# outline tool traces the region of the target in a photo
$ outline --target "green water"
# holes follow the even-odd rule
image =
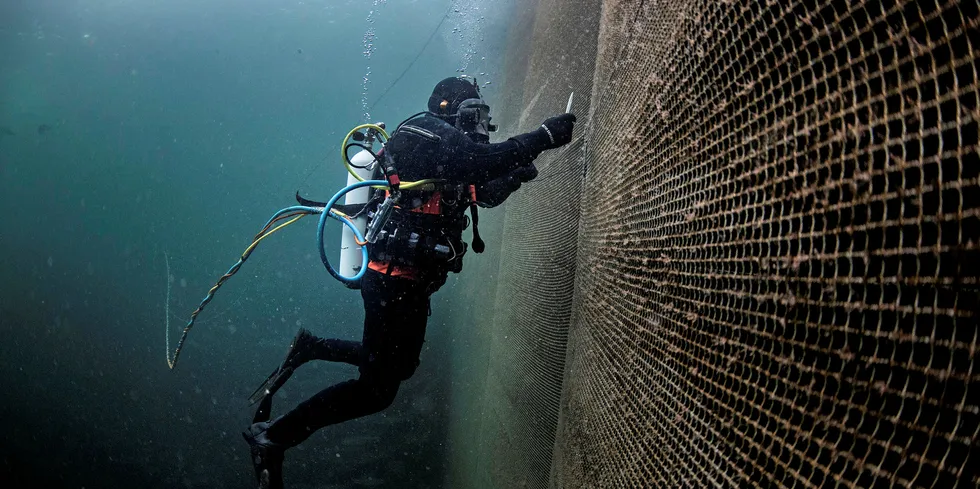
[[[0,250],[0,379],[5,399],[0,405],[0,479],[15,487],[126,487],[159,488],[252,487],[246,446],[239,434],[252,417],[245,399],[277,363],[300,325],[320,335],[356,339],[360,336],[361,298],[327,276],[316,254],[314,218],[308,218],[264,241],[239,273],[221,289],[192,332],[175,372],[165,362],[165,293],[171,281],[171,341],[211,285],[231,265],[272,212],[291,204],[295,191],[323,200],[345,183],[345,172],[335,155],[347,129],[368,119],[363,112],[408,67],[447,11],[450,15],[413,67],[370,112],[370,119],[394,123],[422,109],[435,82],[460,70],[494,81],[507,25],[506,8],[472,1],[208,1],[24,1],[6,1],[0,9]],[[286,456],[286,487],[442,487],[445,479],[450,343],[444,322],[433,320],[418,373],[403,386],[393,406],[382,414],[324,429]],[[276,413],[333,383],[356,375],[349,365],[305,366],[281,392]],[[434,318],[452,314],[452,284],[467,279],[465,273],[433,299]],[[329,229],[326,243],[339,243],[340,227]],[[497,95],[493,84],[484,90],[491,104]],[[167,277],[164,252],[170,256],[171,276]]]

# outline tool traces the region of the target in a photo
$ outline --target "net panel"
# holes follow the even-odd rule
[[[980,15],[976,2],[938,1],[902,2],[607,0],[603,7],[584,163],[588,169],[581,202],[576,282],[562,405],[550,485],[557,487],[977,487],[977,445],[980,423],[976,354],[980,303],[980,160],[978,156]],[[535,288],[541,278],[529,273],[525,288]]]
[[[540,174],[508,199],[499,277],[490,339],[491,361],[487,374],[481,460],[491,488],[546,487],[551,467],[575,277],[582,140],[558,150],[545,152],[535,162]],[[517,133],[535,129],[545,118],[564,112],[570,92],[575,91],[575,107],[588,108],[597,40],[600,0],[538,1],[534,24],[520,49],[530,50],[519,108],[509,107],[504,111],[515,124],[508,128]],[[582,122],[587,121],[587,114],[581,114]],[[572,31],[575,36],[561,36]]]
[[[490,399],[487,387],[488,371],[497,362],[490,340],[497,335],[493,320],[500,266],[499,251],[504,238],[503,227],[505,208],[479,211],[479,228],[488,248],[484,255],[467,254],[463,270],[454,283],[447,283],[445,299],[448,307],[444,310],[448,334],[452,335],[451,364],[445,366],[451,370],[452,379],[449,399],[451,403],[448,441],[449,471],[442,487],[463,488],[495,488],[490,475],[488,458],[496,455],[487,449],[490,435],[484,427],[491,427],[486,410],[500,399]],[[507,24],[507,33],[502,55],[496,61],[502,67],[499,75],[494,78],[491,90],[483,89],[492,109],[493,122],[499,125],[499,130],[492,138],[495,142],[517,133],[523,99],[523,90],[532,51],[525,48],[531,42],[536,14],[534,3],[514,2]]]

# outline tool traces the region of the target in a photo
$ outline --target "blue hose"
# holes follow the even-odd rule
[[[366,245],[361,247],[363,264],[357,274],[352,277],[345,277],[330,265],[324,246],[324,232],[326,220],[328,215],[338,220],[351,229],[358,241],[363,242],[365,238],[352,221],[335,214],[331,210],[334,204],[345,194],[356,189],[369,186],[376,186],[387,187],[388,183],[383,180],[369,180],[357,182],[344,188],[335,194],[328,202],[320,218],[317,231],[317,242],[321,260],[329,274],[346,285],[354,285],[358,283],[366,272],[369,259]]]

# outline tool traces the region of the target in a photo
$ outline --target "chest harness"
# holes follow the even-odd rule
[[[385,164],[383,173],[389,184],[389,189],[375,192],[375,198],[364,207],[369,210],[369,222],[366,235],[369,259],[368,268],[387,275],[414,278],[427,274],[459,273],[462,269],[463,257],[469,247],[462,237],[463,231],[469,227],[470,219],[464,212],[469,208],[473,223],[473,250],[478,253],[483,252],[485,245],[479,235],[475,185],[436,183],[425,189],[401,189],[392,181],[398,181],[398,174],[391,157],[382,152]]]

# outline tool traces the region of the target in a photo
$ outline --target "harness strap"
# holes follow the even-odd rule
[[[473,233],[472,247],[475,253],[482,253],[485,249],[485,244],[479,234],[478,223],[479,221],[476,189],[475,185],[469,185],[469,191],[471,199],[470,207],[470,211],[473,223]]]

